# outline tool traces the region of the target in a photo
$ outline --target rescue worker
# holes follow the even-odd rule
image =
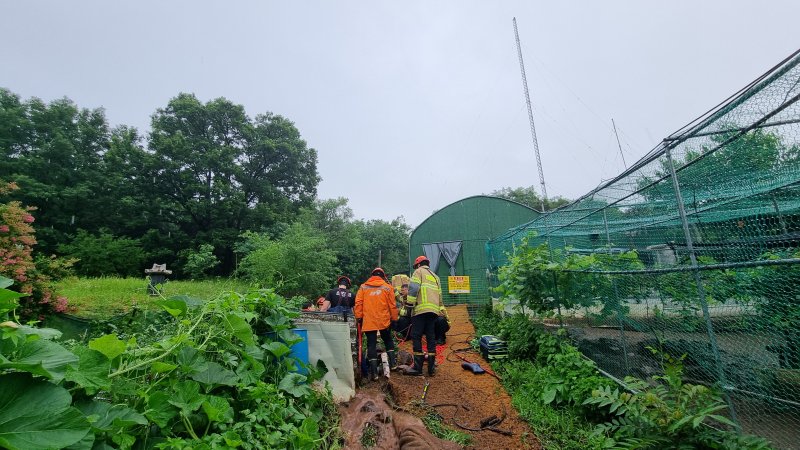
[[[351,280],[345,276],[339,276],[336,281],[337,287],[331,290],[327,293],[323,307],[320,309],[323,311],[339,313],[349,313],[354,305],[354,298],[353,293],[349,290],[351,286]]]
[[[442,305],[440,309],[439,315],[435,321],[435,325],[436,345],[442,345],[446,344],[446,332],[450,330],[451,323],[445,307]]]
[[[430,262],[426,256],[418,256],[414,263],[414,271],[410,279],[408,296],[403,309],[413,308],[411,323],[411,336],[414,355],[414,368],[406,373],[410,375],[422,375],[422,366],[424,362],[421,339],[423,334],[426,338],[428,354],[427,358],[428,366],[428,376],[435,375],[436,354],[435,323],[441,310],[442,301],[441,284],[438,276],[429,269]]]
[[[390,367],[395,367],[396,357],[391,332],[391,327],[398,318],[398,311],[395,304],[394,288],[387,282],[384,270],[379,267],[371,271],[371,276],[358,290],[355,301],[355,316],[367,338],[367,351],[369,378],[378,380],[377,337],[379,332],[384,344],[388,357]]]

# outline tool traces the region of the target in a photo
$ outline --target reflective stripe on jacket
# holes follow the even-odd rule
[[[354,314],[357,319],[363,319],[362,327],[362,331],[370,331],[388,329],[392,321],[398,320],[398,311],[395,302],[395,296],[393,288],[381,278],[377,276],[371,276],[366,283],[361,285],[356,296]]]
[[[441,283],[438,276],[431,271],[428,266],[421,266],[414,271],[410,280],[409,291],[406,304],[414,307],[413,314],[415,316],[424,313],[431,312],[439,314],[442,303]]]

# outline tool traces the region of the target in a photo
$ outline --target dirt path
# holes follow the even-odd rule
[[[519,416],[511,404],[511,399],[497,379],[488,374],[476,375],[461,368],[461,362],[451,350],[467,347],[466,341],[474,335],[475,330],[469,319],[466,305],[458,305],[447,309],[452,322],[452,327],[448,334],[447,344],[442,355],[437,359],[441,361],[434,377],[412,377],[393,373],[388,386],[397,405],[413,411],[422,394],[425,382],[430,382],[425,402],[429,405],[448,404],[455,404],[459,407],[448,406],[436,407],[436,411],[443,417],[445,423],[472,436],[472,443],[467,449],[540,449],[540,445],[528,426]],[[491,416],[502,417],[505,413],[506,417],[497,428],[511,432],[511,437],[490,430],[474,431],[463,430],[456,425],[452,416],[462,425],[471,428],[480,428],[481,420]],[[471,361],[478,362],[483,368],[490,368],[489,364],[476,353],[462,354]],[[401,343],[400,349],[411,353],[411,341]]]

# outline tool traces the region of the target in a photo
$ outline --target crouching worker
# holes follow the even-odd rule
[[[442,303],[441,284],[437,275],[429,269],[430,262],[426,256],[418,256],[414,264],[414,272],[410,279],[408,296],[403,309],[413,308],[411,323],[411,336],[414,355],[414,369],[405,373],[409,375],[422,375],[422,367],[424,360],[421,341],[423,333],[426,337],[427,349],[428,375],[433,376],[435,372],[436,353],[435,324],[440,312]]]
[[[435,323],[435,327],[436,345],[442,345],[446,344],[446,334],[450,329],[451,326],[450,321],[446,308],[442,305],[438,316]]]
[[[380,334],[385,346],[389,361],[390,368],[396,365],[396,357],[391,332],[392,325],[398,318],[398,311],[395,304],[394,288],[386,281],[385,272],[380,268],[375,268],[366,282],[360,286],[355,299],[355,316],[367,338],[367,355],[369,366],[369,378],[376,381],[379,377],[378,368],[378,363],[376,346],[378,332]]]

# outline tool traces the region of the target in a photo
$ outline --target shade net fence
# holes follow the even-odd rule
[[[511,230],[487,243],[487,254],[493,275],[511,266],[528,268],[531,297],[523,300],[552,325],[567,327],[580,349],[602,369],[620,379],[629,375],[643,378],[660,373],[660,364],[649,348],[657,348],[674,356],[684,355],[686,380],[720,388],[729,406],[727,415],[746,432],[769,438],[777,448],[800,448],[800,102],[800,57],[797,52],[714,109],[667,138],[631,168],[576,201]]]

